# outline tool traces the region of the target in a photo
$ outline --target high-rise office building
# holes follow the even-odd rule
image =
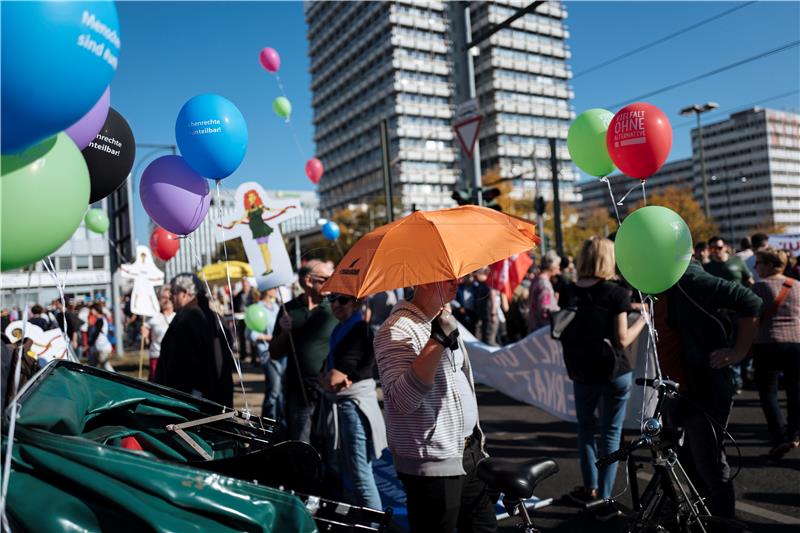
[[[450,197],[454,186],[471,185],[461,171],[469,165],[453,134],[453,107],[464,99],[466,63],[464,16],[465,2],[418,1],[406,0],[395,2],[306,2],[306,10],[317,154],[327,169],[319,185],[321,210],[325,216],[352,203],[368,203],[384,196],[379,124],[385,118],[388,122],[393,201],[404,209],[435,209],[455,204]],[[538,157],[538,175],[545,181],[550,175],[548,136],[557,138],[565,200],[573,199],[571,183],[578,177],[568,158],[565,141],[571,117],[569,79],[563,5],[549,1],[510,28],[502,30],[480,44],[475,59],[475,79],[480,112],[485,116],[480,138],[482,171],[497,167],[502,176],[521,175],[533,181],[533,157]],[[524,1],[469,2],[473,36],[524,6]]]

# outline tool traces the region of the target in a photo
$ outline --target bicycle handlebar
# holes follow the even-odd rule
[[[631,453],[640,448],[651,445],[652,441],[649,437],[642,437],[625,446],[625,447],[613,452],[607,456],[599,458],[595,463],[598,468],[605,468],[618,461],[625,460]]]
[[[663,388],[669,391],[674,392],[678,392],[678,388],[679,384],[674,381],[665,379],[637,378],[635,381],[636,385],[642,385],[657,389]]]

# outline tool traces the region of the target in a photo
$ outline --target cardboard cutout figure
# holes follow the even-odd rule
[[[236,212],[217,226],[231,231],[219,231],[220,240],[230,240],[238,237],[242,239],[249,263],[256,277],[259,291],[291,283],[293,274],[292,267],[278,224],[300,214],[299,205],[295,205],[291,202],[269,199],[262,187],[257,182],[246,182],[238,187],[235,194]]]
[[[25,328],[25,337],[29,338],[33,343],[30,349],[34,354],[42,366],[48,362],[55,359],[69,359],[68,346],[66,341],[60,329],[56,328],[45,331],[39,327],[29,322],[25,326],[23,320],[18,320],[10,323],[6,328],[4,332],[8,339],[15,343],[21,340],[23,332],[23,325]]]
[[[134,284],[131,296],[131,313],[141,316],[154,316],[160,312],[158,300],[154,287],[164,284],[165,276],[155,265],[148,247],[139,245],[136,250],[136,259],[134,263],[120,265],[120,273],[123,278],[133,279]]]

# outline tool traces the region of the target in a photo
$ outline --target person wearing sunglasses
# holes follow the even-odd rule
[[[278,360],[288,355],[284,386],[286,422],[289,439],[310,443],[312,430],[312,415],[319,401],[319,391],[317,379],[329,352],[329,338],[338,321],[332,313],[330,303],[324,299],[321,290],[322,286],[332,273],[330,266],[320,261],[312,261],[298,270],[298,281],[304,292],[284,305],[278,314],[269,349],[270,357]]]
[[[350,295],[333,294],[328,296],[333,314],[339,323],[334,329],[330,337],[330,349],[323,372],[319,375],[319,384],[322,390],[317,431],[324,443],[326,474],[330,486],[336,485],[334,497],[347,497],[345,487],[350,487],[352,501],[359,506],[382,510],[381,501],[372,470],[372,461],[380,457],[387,445],[384,422],[378,402],[373,371],[375,363],[371,330],[362,315],[358,301]]]
[[[710,261],[704,267],[706,271],[715,276],[731,281],[737,282],[745,286],[751,286],[753,283],[753,276],[742,258],[735,255],[730,255],[728,246],[721,237],[715,236],[708,240],[710,255]]]

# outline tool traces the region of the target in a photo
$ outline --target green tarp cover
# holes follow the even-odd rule
[[[135,433],[137,440],[162,441],[151,436],[149,429],[184,420],[199,409],[189,403],[141,390],[94,375],[56,367],[24,401],[17,424],[7,508],[13,523],[24,531],[39,532],[59,531],[260,532],[310,532],[316,530],[316,525],[302,502],[290,493],[155,458],[153,454],[131,451],[104,444],[107,440]],[[99,417],[114,418],[115,425],[96,424]]]

